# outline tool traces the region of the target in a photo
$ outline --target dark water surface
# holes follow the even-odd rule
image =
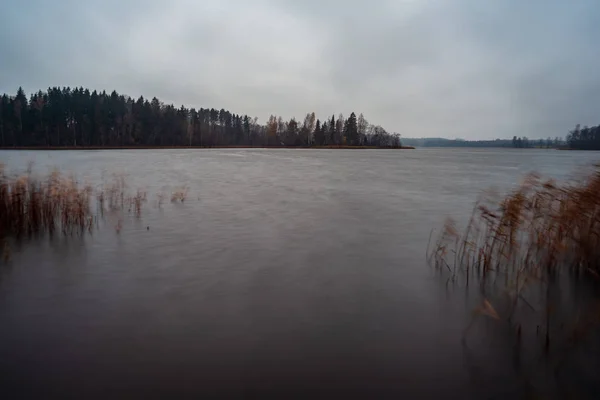
[[[44,173],[52,166],[94,183],[113,172],[126,173],[130,189],[145,188],[150,196],[140,222],[128,217],[120,234],[108,226],[83,239],[58,237],[26,244],[12,253],[12,261],[0,269],[0,388],[15,398],[31,396],[77,398],[197,396],[232,397],[360,397],[437,396],[489,398],[511,395],[512,379],[502,368],[503,358],[492,354],[490,371],[467,361],[459,339],[467,320],[464,303],[452,299],[424,262],[430,229],[439,227],[448,215],[465,222],[480,191],[495,186],[503,192],[518,182],[525,172],[535,171],[561,179],[570,175],[578,168],[600,160],[600,153],[533,150],[418,149],[411,151],[361,150],[213,150],[0,152],[0,159],[12,171],[25,169],[29,160],[35,162],[34,171]],[[186,202],[157,207],[155,194],[187,184],[190,190]]]

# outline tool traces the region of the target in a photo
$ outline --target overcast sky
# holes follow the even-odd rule
[[[363,112],[368,121],[408,137],[494,138],[524,135],[532,138],[563,135],[577,123],[593,125],[600,123],[600,1],[596,0],[370,0],[167,0],[6,0],[0,10],[0,92],[14,93],[20,85],[28,92],[53,86],[76,86],[160,99],[178,106],[224,108],[233,112],[258,117],[263,123],[270,114],[300,118],[314,110],[318,117]]]

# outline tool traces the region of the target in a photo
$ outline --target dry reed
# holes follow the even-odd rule
[[[32,176],[30,167],[26,173],[20,176],[7,176],[4,167],[0,164],[0,238],[2,246],[6,246],[5,239],[45,233],[52,234],[58,231],[67,234],[80,233],[91,230],[98,219],[98,214],[102,214],[106,211],[120,211],[127,210],[139,218],[143,205],[146,201],[146,193],[139,190],[133,195],[128,195],[124,177],[120,175],[114,175],[113,181],[95,190],[89,185],[80,184],[74,177],[66,177],[55,170],[45,178],[40,179]],[[91,206],[95,195],[97,213]]]
[[[517,346],[524,342],[526,333],[537,350],[536,357],[549,356],[551,352],[564,355],[590,333],[600,321],[600,292],[598,285],[600,274],[600,166],[596,166],[595,171],[584,179],[575,182],[559,184],[551,180],[542,180],[537,174],[530,174],[519,187],[499,202],[484,197],[477,202],[464,232],[460,233],[453,220],[447,220],[438,238],[427,250],[428,262],[445,277],[446,286],[461,287],[468,293],[479,292],[479,300],[471,321],[465,330],[463,341],[479,316],[490,317],[509,329]]]
[[[180,188],[177,188],[172,192],[171,197],[171,202],[178,202],[176,201],[184,202],[187,197],[189,188],[186,186],[184,186]]]
[[[83,231],[92,227],[93,220],[90,210],[90,203],[91,187],[78,184],[75,179],[62,176],[56,171],[52,172],[46,179],[38,180],[32,177],[30,173],[16,177],[7,177],[3,167],[0,171],[0,237],[19,237],[25,234],[31,235],[42,232],[53,233],[57,230],[70,234],[76,230]]]

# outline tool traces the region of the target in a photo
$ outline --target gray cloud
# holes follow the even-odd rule
[[[576,123],[598,124],[597,105],[600,100],[600,54],[595,48],[600,32],[600,5],[594,0],[567,2],[555,0],[539,1],[412,0],[366,1],[223,0],[218,2],[183,0],[86,1],[62,0],[24,0],[5,5],[0,16],[0,91],[15,92],[19,85],[30,91],[55,85],[76,86],[119,91],[133,96],[157,97],[177,105],[224,108],[265,119],[272,113],[288,118],[314,111],[323,118],[334,113],[363,112],[370,121],[407,136],[438,136],[472,138],[511,137],[515,134],[539,137],[562,135]]]

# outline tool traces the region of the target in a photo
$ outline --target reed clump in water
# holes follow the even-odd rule
[[[188,193],[189,188],[186,186],[184,186],[180,188],[176,188],[172,193],[171,196],[171,202],[183,202],[186,200]]]
[[[138,189],[134,195],[129,193],[125,177],[123,174],[113,174],[111,181],[102,185],[96,192],[96,202],[100,214],[102,215],[106,212],[120,212],[126,209],[129,213],[133,213],[136,217],[140,217],[143,206],[147,201],[147,192]]]
[[[53,233],[58,230],[64,233],[71,233],[76,230],[83,231],[92,227],[93,219],[90,208],[90,198],[92,190],[90,186],[78,184],[75,179],[62,176],[56,171],[51,173],[47,178],[38,180],[27,174],[16,177],[10,177],[5,175],[4,168],[0,168],[0,237],[18,237],[40,233]]]
[[[30,170],[25,174],[18,176],[8,176],[5,172],[4,167],[0,164],[0,240],[5,247],[5,238],[18,238],[27,235],[61,232],[65,234],[81,233],[91,231],[98,218],[98,214],[102,215],[107,211],[120,212],[127,210],[139,218],[143,205],[147,201],[145,192],[138,190],[133,196],[127,192],[124,176],[115,176],[112,182],[95,190],[89,185],[81,184],[73,177],[68,177],[55,170],[44,178],[37,178],[32,175]],[[96,208],[92,207],[95,201]]]
[[[539,350],[537,355],[564,354],[595,328],[600,320],[600,165],[586,178],[575,182],[559,184],[551,180],[544,180],[535,174],[528,175],[522,184],[499,202],[484,198],[477,202],[464,232],[460,233],[453,220],[447,220],[438,238],[427,250],[428,262],[445,277],[447,285],[460,286],[468,293],[478,293],[478,305],[474,311],[475,316],[485,316],[504,323],[514,335],[514,344],[518,346],[528,342],[529,350]],[[465,337],[477,318],[474,317],[465,331]],[[531,340],[526,342],[527,334]]]
[[[449,271],[451,282],[463,277],[467,281],[474,276],[481,278],[482,285],[492,278],[497,279],[499,273],[504,278],[503,283],[518,289],[529,280],[537,280],[567,272],[591,278],[600,278],[600,166],[586,179],[574,184],[557,185],[553,180],[543,181],[535,174],[529,175],[519,187],[497,204],[487,200],[478,200],[465,232],[460,235],[453,220],[447,220],[437,241],[428,253],[428,259],[437,269]]]

